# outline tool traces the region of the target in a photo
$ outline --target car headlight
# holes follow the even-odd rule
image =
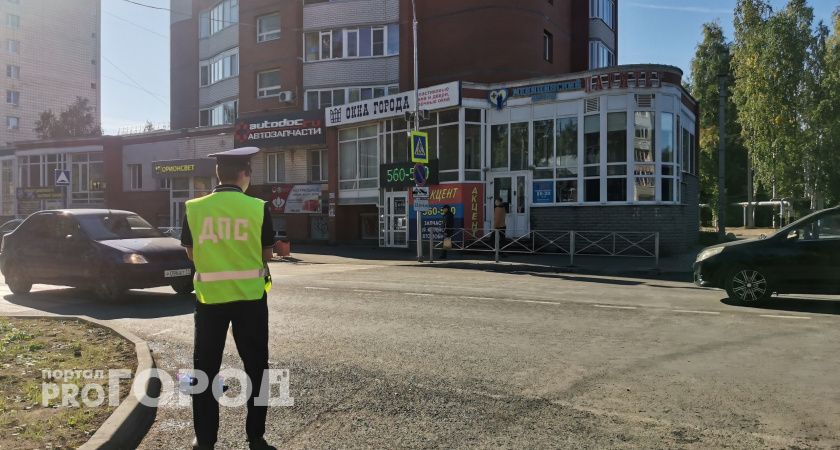
[[[725,247],[721,246],[716,247],[712,247],[705,249],[699,253],[696,260],[697,262],[702,261],[709,258],[719,254],[723,251]]]
[[[148,263],[147,259],[141,254],[134,253],[132,254],[125,254],[123,257],[123,262],[129,264],[144,264]]]

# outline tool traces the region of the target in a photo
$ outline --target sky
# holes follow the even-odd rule
[[[125,0],[102,0],[102,126],[106,134],[114,134],[131,128],[140,129],[148,120],[157,125],[169,126],[169,12],[135,5]],[[678,66],[688,75],[692,56],[699,40],[703,23],[718,20],[723,27],[728,38],[732,38],[733,9],[737,0],[619,0],[619,64],[644,63],[657,63]],[[815,23],[820,20],[830,23],[832,11],[839,4],[838,0],[808,0],[815,13]],[[168,9],[169,0],[137,0],[142,3]],[[786,0],[771,0],[774,9],[782,9]]]

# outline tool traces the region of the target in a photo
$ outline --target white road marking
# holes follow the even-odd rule
[[[460,298],[464,299],[479,300],[494,300],[494,299],[489,297],[469,296],[461,296]]]
[[[609,305],[605,305],[595,304],[594,307],[602,308],[617,309],[624,309],[633,310],[638,309],[637,307],[633,306],[623,306]]]
[[[782,315],[767,315],[763,314],[759,316],[761,317],[774,318],[789,319],[811,320],[811,317],[800,316]]]
[[[715,315],[720,315],[720,312],[709,311],[691,310],[685,310],[675,309],[671,312],[684,313],[700,314]]]
[[[167,332],[171,331],[171,328],[168,328],[163,330],[149,335],[149,337],[152,337],[157,336],[161,334],[167,333]]]
[[[406,292],[402,294],[404,295],[408,295],[419,296],[430,297],[434,295],[435,294],[425,293],[418,293]]]
[[[355,289],[357,290],[353,290],[353,292],[362,293],[380,293],[383,291],[375,290],[367,290]]]
[[[317,290],[330,290],[330,288],[322,287],[312,287],[306,286],[308,287],[304,287],[304,289]]]

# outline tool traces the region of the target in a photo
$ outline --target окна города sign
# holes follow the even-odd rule
[[[415,105],[414,91],[407,91],[402,93],[326,108],[325,113],[326,127],[339,126],[385,118],[401,116],[408,112],[414,111]],[[458,81],[444,84],[418,89],[419,110],[436,110],[460,105],[460,85]]]
[[[298,185],[284,184],[273,186],[272,189],[271,200],[269,204],[272,213],[322,213],[321,196],[321,185]]]

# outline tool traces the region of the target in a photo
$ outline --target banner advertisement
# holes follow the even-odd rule
[[[326,143],[323,114],[320,110],[307,111],[237,119],[235,126],[234,139],[235,147],[253,146],[260,147],[286,145],[320,145]]]
[[[429,210],[421,214],[422,226],[422,238],[424,242],[428,242],[430,231],[437,242],[444,238],[443,225],[443,205],[449,205],[454,216],[454,228],[470,230],[477,238],[484,234],[484,183],[461,183],[461,184],[430,185]],[[413,195],[409,189],[409,240],[416,240],[416,214]],[[456,241],[463,242],[464,235],[459,233],[455,236]]]
[[[415,111],[415,96],[413,90],[368,100],[364,100],[343,105],[325,108],[325,119],[327,127],[339,126],[387,118],[402,116],[407,112]],[[419,89],[418,94],[419,110],[437,110],[461,105],[460,90],[460,84],[458,81]]]
[[[321,185],[298,185],[284,184],[272,186],[271,190],[270,211],[275,214],[286,213],[299,213],[318,214],[322,212],[322,196]]]
[[[61,188],[45,187],[37,187],[35,188],[16,188],[16,194],[17,200],[22,201],[58,200],[63,200],[65,197],[65,193]]]

